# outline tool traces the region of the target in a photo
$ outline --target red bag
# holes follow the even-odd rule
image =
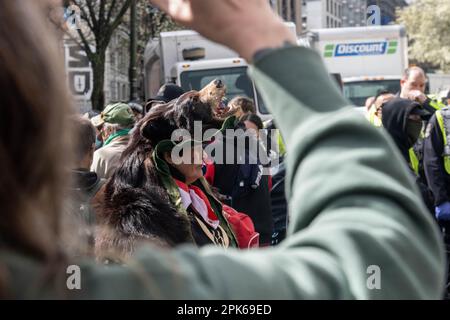
[[[254,248],[259,247],[259,233],[255,231],[254,225],[251,218],[247,215],[239,212],[232,208],[226,205],[223,205],[223,213],[228,222],[233,230],[237,240],[239,248],[244,249]]]

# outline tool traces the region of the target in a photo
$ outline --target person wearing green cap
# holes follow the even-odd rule
[[[104,142],[103,147],[95,151],[91,171],[96,172],[99,177],[105,179],[109,179],[112,175],[119,164],[121,155],[128,144],[129,140],[129,133],[133,126],[135,121],[134,115],[130,107],[124,103],[109,104],[100,115],[99,123],[102,124],[101,134]]]

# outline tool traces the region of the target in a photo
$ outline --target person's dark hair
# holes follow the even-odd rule
[[[145,112],[147,112],[155,105],[159,103],[168,103],[173,100],[178,98],[186,92],[179,86],[175,84],[171,83],[167,83],[163,85],[162,85],[159,90],[156,97],[154,97],[148,100],[145,106]]]
[[[133,112],[143,115],[143,108],[141,104],[137,102],[133,101],[129,102],[128,104]]]
[[[388,94],[392,94],[389,90],[381,89],[382,90],[378,90],[376,95],[375,98],[375,102],[380,96]]]
[[[230,102],[230,104],[237,106],[239,106],[244,113],[251,113],[255,114],[256,112],[256,108],[254,103],[252,99],[246,97],[240,96],[233,98]]]
[[[262,130],[264,127],[264,125],[261,119],[258,115],[249,113],[241,117],[240,120],[242,122],[248,121],[251,122],[256,125],[259,130]]]
[[[164,102],[167,103],[175,99],[176,99],[185,93],[185,91],[179,86],[175,84],[171,83],[167,83],[163,85],[162,85],[158,92],[157,96],[153,99],[155,100],[159,100]]]
[[[43,9],[47,2],[41,1],[17,0],[13,1],[3,0],[0,4],[0,68],[0,99],[1,103],[0,130],[0,175],[1,179],[0,198],[0,246],[9,248],[48,263],[57,260],[60,255],[60,235],[62,202],[67,178],[67,166],[72,157],[68,117],[72,112],[70,99],[67,93],[63,62],[54,30],[50,29]],[[0,291],[5,288],[0,271]]]
[[[88,153],[92,151],[93,145],[95,145],[96,134],[95,129],[90,120],[80,116],[76,115],[71,117],[71,122],[73,126],[74,134],[74,138],[75,156],[77,161],[81,161]]]

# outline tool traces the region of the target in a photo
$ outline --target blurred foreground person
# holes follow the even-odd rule
[[[222,0],[169,1],[152,1],[171,14],[179,22],[236,51],[251,64],[251,74],[280,127],[288,149],[286,186],[292,220],[287,239],[274,249],[241,251],[206,247],[202,249],[187,246],[174,250],[143,248],[125,265],[100,266],[90,261],[68,261],[59,245],[62,232],[59,226],[63,190],[71,148],[65,131],[69,104],[62,61],[57,56],[58,48],[47,32],[35,0],[0,0],[0,61],[0,93],[1,103],[0,132],[0,175],[2,179],[0,194],[0,286],[2,298],[41,298],[128,299],[132,298],[211,299],[391,299],[397,298],[440,299],[443,293],[445,265],[444,251],[439,232],[419,198],[419,194],[392,142],[350,109],[328,74],[319,55],[309,49],[286,44],[297,42],[265,0],[238,1]],[[67,290],[67,266],[77,264],[81,272],[81,290]],[[376,265],[383,283],[368,286],[368,278]]]
[[[95,151],[96,131],[90,120],[79,115],[73,115],[69,119],[73,133],[74,159],[71,172],[71,182],[66,197],[63,221],[65,229],[65,237],[63,245],[67,253],[73,256],[88,255],[93,255],[96,219],[96,215],[93,209],[92,202],[93,198],[103,185],[105,181],[99,178],[95,172],[90,171],[94,152]]]
[[[80,116],[71,116],[71,123],[74,127],[73,137],[75,149],[75,164],[72,171],[72,197],[76,205],[76,210],[82,220],[89,225],[93,225],[95,221],[95,214],[92,209],[91,204],[92,199],[104,184],[105,180],[99,178],[95,172],[90,171],[90,167],[92,163],[95,146],[96,134],[95,129],[90,120],[87,119]]]

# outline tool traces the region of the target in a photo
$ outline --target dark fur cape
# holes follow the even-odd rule
[[[138,242],[143,241],[149,241],[165,246],[172,247],[182,243],[194,243],[191,231],[191,222],[185,214],[177,211],[161,182],[152,160],[152,153],[158,142],[164,139],[170,139],[172,132],[178,128],[186,129],[192,133],[194,121],[201,121],[209,127],[214,121],[211,108],[200,100],[198,92],[193,91],[186,94],[168,104],[158,106],[153,109],[136,125],[129,145],[123,154],[121,164],[103,189],[96,196],[94,205],[98,215],[99,229],[96,236],[96,255],[102,257],[112,251],[117,253],[121,256],[127,256],[133,253]]]

